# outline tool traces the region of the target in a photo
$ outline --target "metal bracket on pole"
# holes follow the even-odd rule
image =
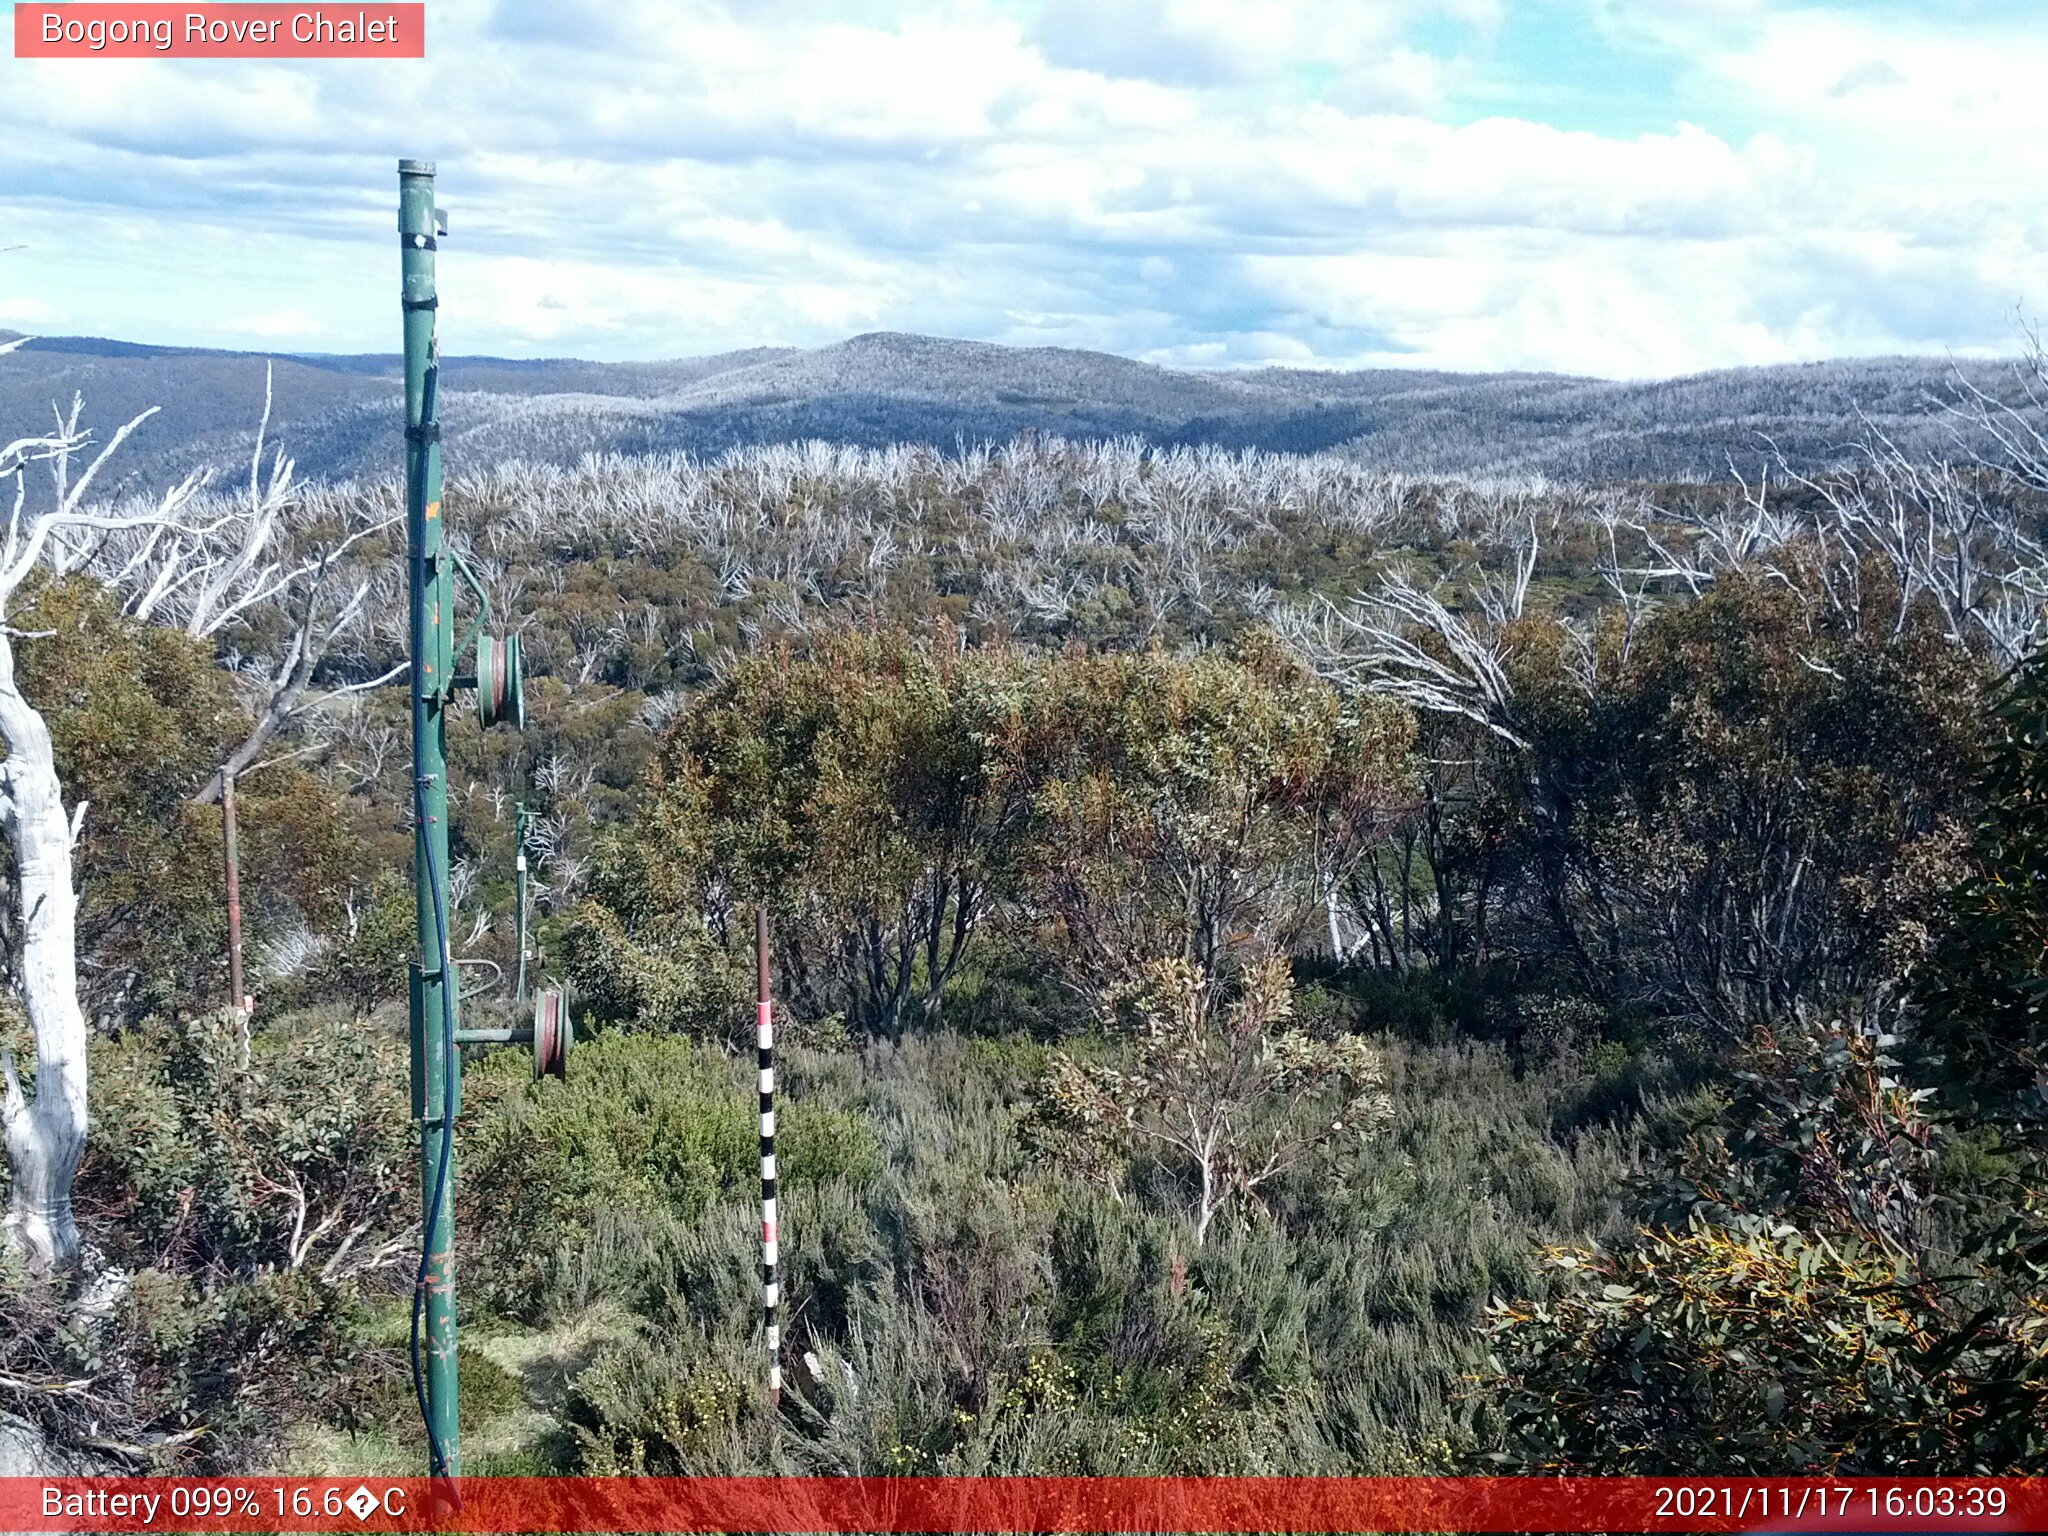
[[[455,573],[476,597],[478,604],[477,613],[455,648],[458,657],[468,653],[479,634],[486,629],[492,616],[488,592],[457,548],[450,544],[444,548],[444,558],[452,562]]]

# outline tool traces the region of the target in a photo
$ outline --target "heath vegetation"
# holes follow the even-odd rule
[[[452,741],[453,926],[475,1021],[509,1019],[515,808],[524,801],[545,965],[570,983],[579,1041],[564,1081],[536,1081],[517,1047],[471,1061],[458,1146],[472,1472],[2048,1472],[2048,1036],[2045,462],[2028,403],[1965,380],[1948,456],[1871,429],[1836,468],[1783,457],[1723,483],[1386,475],[1344,457],[1028,438],[999,447],[788,445],[493,466],[451,478],[445,508],[500,611],[519,616],[533,673],[524,735],[457,726]],[[51,1452],[139,1468],[418,1468],[402,1349],[417,1203],[404,1050],[412,843],[391,484],[299,482],[277,456],[233,489],[195,479],[154,500],[83,497],[78,422],[0,457],[18,511],[7,553],[5,970],[10,1218],[0,1410]],[[763,1392],[751,1015],[753,910],[767,907],[784,1010],[784,1399]],[[219,789],[235,774],[253,1022],[227,996]],[[51,849],[74,879],[75,1053],[44,979]],[[64,1154],[78,1162],[66,1217],[50,1193]],[[52,1108],[88,1106],[78,1149]]]

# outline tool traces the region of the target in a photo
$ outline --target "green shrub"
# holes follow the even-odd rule
[[[0,1356],[7,1398],[61,1440],[92,1442],[143,1468],[232,1471],[271,1449],[292,1417],[352,1418],[363,1413],[386,1355],[355,1343],[361,1283],[394,1276],[404,1259],[417,1190],[402,1046],[388,1035],[335,1020],[301,1019],[245,1037],[236,1014],[225,1012],[144,1024],[91,1045],[94,1094],[90,1140],[78,1184],[78,1206],[93,1247],[133,1274],[91,1308],[51,1286],[3,1276],[11,1334]],[[84,1397],[37,1384],[89,1381]]]
[[[414,886],[400,870],[379,870],[353,929],[319,956],[309,979],[309,990],[344,1001],[359,1014],[367,1014],[380,1003],[407,994],[407,967],[418,951]]]
[[[115,1039],[93,1042],[93,1126],[79,1185],[81,1201],[123,1217],[105,1236],[125,1260],[206,1274],[251,1275],[262,1269],[312,1269],[331,1281],[390,1266],[411,1219],[413,1146],[403,1046],[387,1034],[340,1021],[299,1020],[244,1037],[236,1014],[226,1011],[194,1018],[149,1021]]]
[[[519,1412],[526,1406],[526,1397],[517,1378],[488,1356],[468,1346],[459,1347],[461,1426],[465,1433],[474,1432],[496,1419]]]
[[[2048,1315],[2041,1308],[2048,1244],[2037,1190],[2013,1183],[2014,1203],[1954,1184],[1939,1207],[1931,1200],[1945,1143],[1932,1090],[1916,1086],[1885,1038],[1833,1021],[1790,1021],[1759,1033],[1732,1064],[1730,1102],[1676,1153],[1647,1207],[1649,1225],[1600,1247],[1557,1246],[1548,1251],[1551,1285],[1490,1309],[1488,1371],[1505,1444],[1496,1458],[1514,1471],[1619,1474],[2018,1474],[2048,1468]]]
[[[567,1080],[531,1082],[527,1053],[507,1051],[488,1056],[470,1071],[465,1088],[463,1229],[475,1242],[482,1298],[508,1314],[538,1320],[579,1263],[609,1248],[621,1271],[611,1278],[627,1284],[669,1227],[665,1218],[695,1219],[724,1188],[736,1187],[758,1167],[755,1114],[729,1063],[679,1037],[605,1032],[575,1047]]]
[[[2021,1474],[2048,1468],[2048,1327],[2024,1306],[1993,1307],[1971,1318],[1982,1295],[1852,1238],[1749,1222],[1727,1225],[1702,1219],[1681,1230],[1659,1229],[1611,1252],[1557,1250],[1550,1256],[1563,1281],[1554,1299],[1502,1305],[1489,1323],[1508,1445],[1500,1460],[1517,1471],[1643,1475]]]
[[[351,1341],[356,1307],[351,1287],[329,1285],[304,1270],[206,1282],[162,1268],[143,1268],[109,1291],[105,1281],[96,1284],[94,1305],[80,1305],[81,1297],[23,1276],[10,1261],[0,1260],[0,1303],[10,1322],[0,1340],[0,1401],[56,1441],[146,1472],[232,1473],[276,1449],[283,1427],[294,1418],[348,1419],[369,1402],[381,1358]]]
[[[804,1098],[778,1113],[778,1174],[792,1186],[821,1184],[839,1178],[856,1185],[870,1184],[881,1172],[880,1144],[873,1130],[858,1112],[830,1107]]]
[[[931,1034],[872,1044],[858,1056],[792,1053],[789,1147],[808,1112],[873,1136],[875,1173],[857,1179],[813,1165],[783,1203],[785,1399],[773,1465],[759,1390],[758,1229],[749,1180],[738,1180],[691,1221],[633,1228],[640,1247],[629,1287],[614,1279],[603,1294],[628,1301],[647,1335],[600,1358],[603,1369],[577,1385],[576,1420],[585,1467],[645,1471],[892,1473],[1408,1472],[1443,1469],[1474,1439],[1459,1383],[1481,1366],[1477,1329],[1490,1295],[1527,1289],[1537,1273],[1531,1234],[1578,1240],[1609,1229],[1629,1155],[1620,1130],[1554,1131],[1578,1086],[1564,1074],[1518,1074],[1505,1047],[1386,1047],[1395,1118],[1377,1142],[1302,1167],[1259,1213],[1219,1227],[1196,1249],[1185,1216],[1078,1182],[1067,1167],[1026,1157],[1011,1093],[1048,1054],[1040,1045]]]
[[[736,1037],[741,1016],[740,985],[729,961],[694,920],[663,913],[638,914],[628,919],[596,901],[579,902],[557,928],[563,962],[581,1000],[601,1023],[625,1024],[644,1032],[663,1032],[722,1040]]]
[[[471,1069],[465,1088],[463,1231],[479,1255],[472,1268],[484,1300],[507,1315],[537,1321],[558,1303],[637,1293],[666,1283],[685,1233],[725,1196],[750,1206],[759,1188],[757,1105],[750,1066],[682,1037],[605,1031],[575,1047],[566,1081],[531,1082],[528,1054],[509,1050],[485,1058]],[[824,1091],[787,1098],[779,1112],[779,1171],[789,1194],[831,1180],[866,1185],[883,1170],[877,1135],[858,1112],[832,1104]]]
[[[569,1422],[576,1433],[582,1470],[594,1475],[684,1475],[728,1469],[738,1459],[742,1404],[748,1396],[761,1394],[759,1366],[744,1380],[731,1369],[679,1368],[672,1350],[644,1338],[636,1338],[608,1349],[574,1379],[567,1407]]]

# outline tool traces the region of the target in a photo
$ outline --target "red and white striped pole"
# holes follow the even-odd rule
[[[773,1016],[769,961],[769,925],[765,904],[756,913],[757,1003],[757,1037],[759,1088],[762,1233],[762,1294],[765,1340],[768,1359],[768,1387],[771,1412],[778,1410],[781,1387],[779,1340],[779,1260],[775,1136]]]

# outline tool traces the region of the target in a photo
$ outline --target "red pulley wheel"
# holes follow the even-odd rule
[[[476,687],[479,718],[486,727],[507,723],[518,729],[524,729],[523,660],[520,638],[516,633],[500,637],[485,635],[478,637]]]
[[[534,1073],[537,1081],[543,1074],[565,1079],[567,1059],[573,1036],[573,1030],[563,990],[559,988],[544,988],[536,995],[534,1025]]]

